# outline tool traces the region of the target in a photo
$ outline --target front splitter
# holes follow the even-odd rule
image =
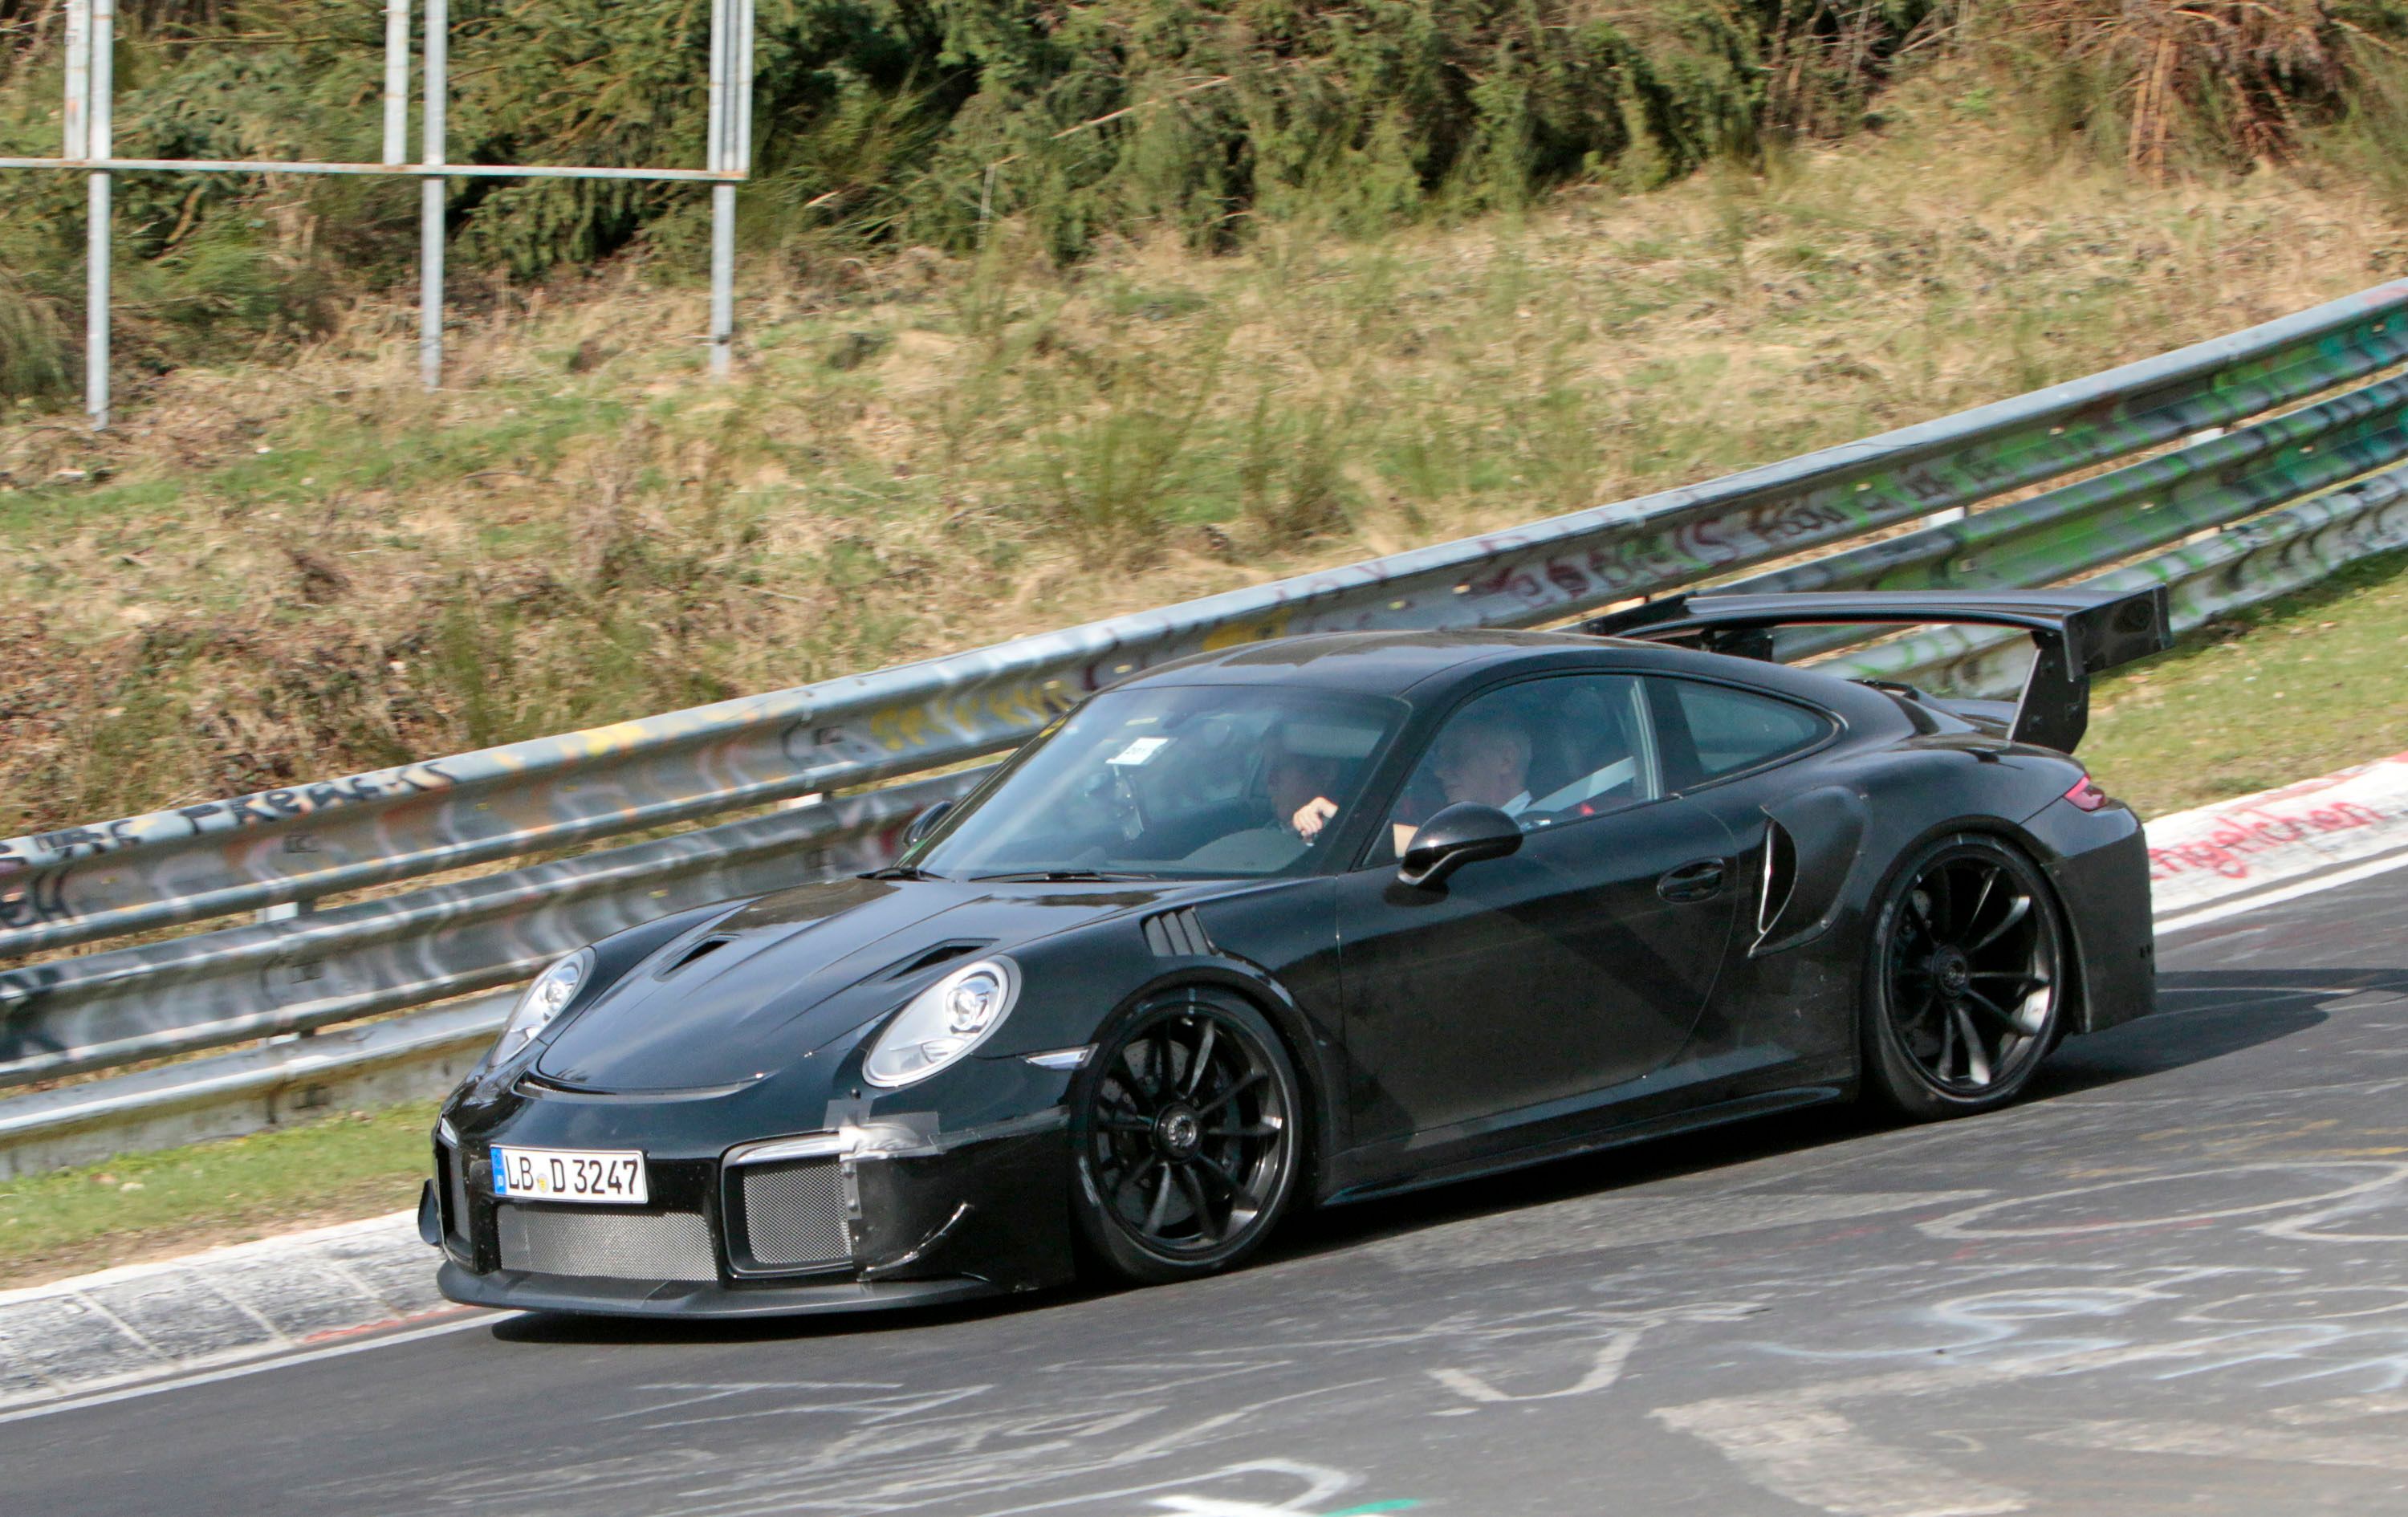
[[[1005,1294],[994,1284],[972,1279],[868,1282],[845,1281],[787,1286],[728,1287],[715,1282],[651,1282],[593,1278],[573,1278],[505,1271],[480,1276],[447,1260],[439,1268],[437,1282],[443,1295],[454,1302],[506,1309],[654,1318],[744,1318],[865,1311],[939,1305]]]

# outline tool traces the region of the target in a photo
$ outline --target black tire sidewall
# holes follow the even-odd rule
[[[1078,1239],[1089,1260],[1123,1281],[1147,1284],[1169,1283],[1212,1274],[1231,1267],[1255,1252],[1284,1220],[1301,1179],[1307,1133],[1301,1083],[1284,1042],[1267,1017],[1242,998],[1202,987],[1153,996],[1118,1017],[1099,1040],[1072,1091],[1070,1138],[1074,1148],[1071,1207]],[[1137,1030],[1161,1017],[1192,1010],[1211,1012],[1243,1031],[1278,1084],[1284,1112],[1287,1151],[1274,1195],[1265,1200],[1255,1224],[1236,1242],[1199,1258],[1164,1256],[1138,1241],[1111,1214],[1091,1174],[1090,1119],[1099,1077]]]
[[[1982,833],[1957,833],[1936,837],[1914,853],[1890,878],[1870,925],[1860,996],[1860,1046],[1866,1095],[1885,1108],[1913,1121],[1934,1121],[1985,1112],[2009,1104],[2021,1095],[2061,1036],[2067,978],[2073,970],[2061,911],[2043,871],[2026,853],[2000,838]],[[1939,855],[1970,848],[1986,852],[2027,879],[2037,910],[2045,913],[2057,953],[2057,985],[2040,1053],[2028,1059],[2012,1078],[1972,1096],[1940,1089],[1928,1080],[1900,1043],[1889,1007],[1886,964],[1887,947],[1915,879]]]

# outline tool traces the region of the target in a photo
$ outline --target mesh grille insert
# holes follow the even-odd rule
[[[759,1265],[775,1267],[846,1263],[853,1254],[849,1223],[838,1162],[830,1159],[749,1166],[743,1172],[744,1207],[750,1252]]]
[[[681,1212],[659,1214],[580,1213],[504,1205],[496,1209],[502,1267],[552,1275],[652,1281],[700,1281],[716,1280],[718,1272],[705,1220],[698,1214]]]

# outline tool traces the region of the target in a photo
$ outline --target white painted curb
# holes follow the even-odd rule
[[[2147,823],[2154,908],[2160,934],[2245,911],[2272,902],[2408,863],[2408,753],[2401,753],[2315,779],[2156,819]]]
[[[417,1237],[414,1210],[221,1248],[173,1260],[124,1267],[32,1288],[0,1292],[0,1410],[256,1357],[447,1309],[434,1286],[434,1256]]]

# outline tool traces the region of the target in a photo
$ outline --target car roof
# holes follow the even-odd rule
[[[1660,654],[1656,645],[1579,634],[1493,629],[1468,629],[1311,634],[1248,643],[1189,656],[1133,676],[1122,686],[1158,685],[1255,684],[1339,690],[1374,695],[1400,696],[1440,677],[1468,677],[1505,662],[1572,652]]]

